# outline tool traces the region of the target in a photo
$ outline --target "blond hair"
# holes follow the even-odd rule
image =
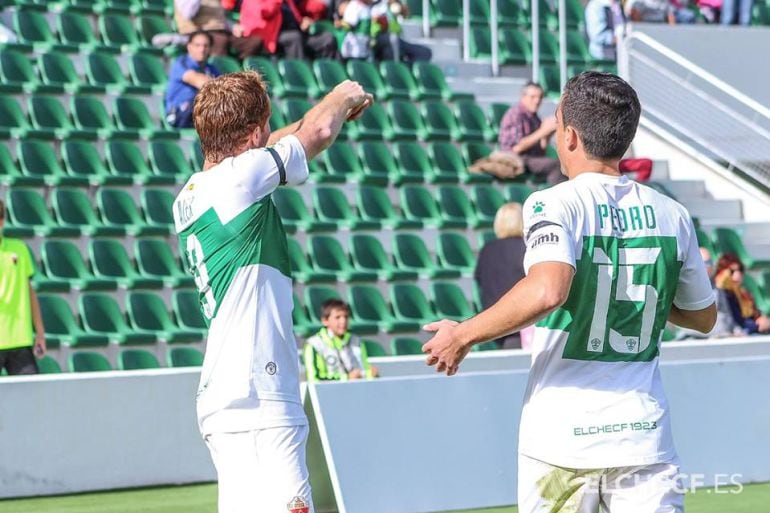
[[[520,203],[512,202],[502,205],[497,212],[494,221],[494,231],[497,238],[499,239],[511,237],[521,237],[523,234],[523,220],[522,207]]]
[[[270,102],[265,83],[258,72],[250,70],[223,75],[208,82],[202,86],[195,98],[193,109],[193,122],[200,139],[201,149],[205,159],[210,162],[217,163],[228,157],[234,156],[255,129],[265,126],[270,114]]]

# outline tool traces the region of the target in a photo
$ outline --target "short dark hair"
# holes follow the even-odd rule
[[[195,37],[200,36],[202,36],[206,37],[210,46],[214,45],[213,44],[213,37],[209,32],[201,30],[196,30],[189,35],[188,40],[188,45]]]
[[[526,82],[524,86],[522,88],[522,92],[529,88],[533,87],[538,89],[542,92],[544,92],[544,89],[542,85],[537,82],[531,80]]]
[[[350,308],[348,304],[342,300],[335,298],[326,300],[321,307],[321,319],[327,319],[331,314],[333,310],[344,310],[350,314]]]
[[[599,160],[613,160],[622,158],[634,138],[639,122],[641,107],[637,94],[627,82],[614,74],[591,71],[586,71],[570,79],[565,88],[560,104],[564,127],[571,126],[577,131],[588,155]]]

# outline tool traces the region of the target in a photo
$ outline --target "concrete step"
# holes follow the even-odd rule
[[[686,201],[687,198],[698,199],[711,199],[712,195],[706,190],[704,181],[700,180],[661,180],[656,177],[654,181],[662,185],[673,194],[674,194],[679,201]]]
[[[492,77],[492,70],[490,65],[486,63],[473,61],[469,62],[463,62],[462,60],[454,59],[443,61],[432,59],[432,63],[438,66],[443,70],[444,74],[447,78],[454,77],[463,78]]]
[[[711,233],[716,228],[726,227],[737,231],[745,241],[750,241],[753,243],[765,245],[766,244],[770,245],[770,222],[754,222],[750,223],[740,222],[725,223],[715,222],[709,220],[701,221],[701,226],[707,233]]]
[[[409,39],[410,42],[426,46],[432,50],[432,61],[461,61],[462,56],[461,51],[460,41],[455,39],[418,38]]]
[[[701,220],[710,220],[713,222],[722,223],[727,225],[734,224],[742,219],[742,202],[739,200],[727,200],[697,199],[685,198],[683,203],[693,217],[697,217]]]
[[[652,179],[656,181],[661,181],[668,180],[670,175],[669,172],[669,165],[667,160],[653,160],[653,166]]]
[[[516,98],[518,93],[524,85],[525,81],[521,79],[501,77],[458,77],[447,77],[447,82],[453,90],[471,92],[477,95],[499,98],[508,103],[511,103],[512,98]]]

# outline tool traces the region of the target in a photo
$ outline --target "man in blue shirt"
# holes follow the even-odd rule
[[[219,71],[212,65],[207,62],[209,57],[212,44],[212,35],[202,31],[198,31],[190,35],[187,47],[187,54],[179,57],[172,65],[165,99],[166,119],[170,125],[179,128],[193,128],[192,118],[193,101],[200,88],[210,80],[220,75]]]

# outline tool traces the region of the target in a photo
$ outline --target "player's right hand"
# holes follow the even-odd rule
[[[348,115],[345,117],[349,118],[363,108],[366,103],[372,100],[371,95],[367,94],[363,87],[357,82],[349,80],[345,80],[336,86],[330,94],[338,98],[348,108]]]

